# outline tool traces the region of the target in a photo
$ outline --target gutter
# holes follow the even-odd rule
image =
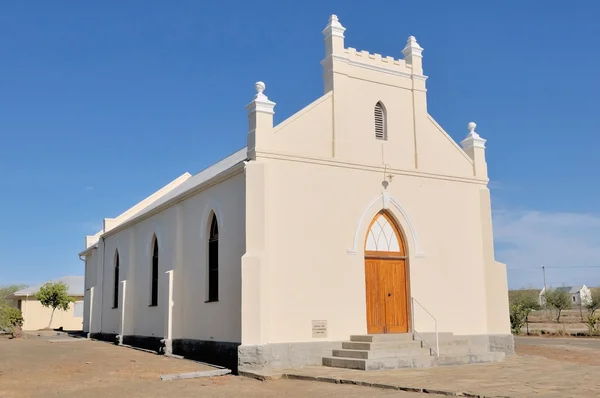
[[[78,254],[80,260],[84,261],[86,260],[81,258],[81,256],[87,255],[90,252],[98,247],[98,243],[95,243],[95,244],[87,248]]]

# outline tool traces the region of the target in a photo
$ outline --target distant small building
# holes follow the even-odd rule
[[[63,330],[76,331],[82,330],[83,320],[84,280],[84,276],[67,276],[47,282],[64,282],[68,287],[68,294],[75,299],[67,311],[57,310],[55,311],[50,328],[55,329],[62,327]],[[12,295],[17,307],[21,310],[24,320],[23,330],[30,331],[43,329],[47,327],[51,317],[52,309],[43,307],[35,295],[43,284],[40,284],[17,291]]]
[[[591,301],[591,291],[587,286],[583,285],[579,285],[577,286],[565,286],[554,288],[555,290],[562,291],[567,291],[570,295],[572,304],[577,306],[581,305],[585,305]],[[545,305],[545,297],[544,295],[546,290],[544,287],[539,294],[539,301],[540,305]]]

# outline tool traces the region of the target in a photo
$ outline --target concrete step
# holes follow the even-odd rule
[[[416,333],[415,331],[414,335],[414,339],[419,341],[422,337],[426,340],[431,340],[431,339],[435,340],[435,333],[430,332],[420,333]],[[439,332],[438,335],[440,341],[445,340],[449,340],[459,337],[454,335],[452,332]]]
[[[460,338],[456,337],[451,339],[441,339],[440,337],[439,344],[440,347],[459,346],[468,346],[473,345],[470,339],[466,338]],[[433,337],[422,340],[415,337],[415,341],[423,341],[424,346],[428,346],[435,347],[436,343],[435,335]]]
[[[482,345],[448,345],[446,346],[440,345],[440,355],[446,355],[469,354],[480,354],[489,352],[488,346]],[[435,351],[435,347],[433,347],[433,351]]]
[[[390,333],[388,334],[378,334],[358,335],[354,335],[350,336],[350,341],[355,342],[380,342],[413,341],[413,333]]]
[[[363,342],[347,341],[342,343],[342,348],[352,350],[391,350],[409,348],[422,348],[422,341],[402,341],[380,342]]]
[[[426,348],[414,348],[409,348],[386,350],[357,350],[339,349],[333,350],[333,357],[365,359],[397,358],[402,357],[427,356],[431,355],[430,349]]]
[[[395,369],[397,368],[398,362],[398,358],[368,359],[340,358],[336,357],[324,357],[322,362],[324,366],[360,370],[372,370]]]
[[[366,359],[331,357],[324,357],[321,363],[325,366],[362,370],[379,370],[409,368],[418,368],[436,366],[455,365],[475,363],[496,362],[504,360],[505,353],[499,352],[489,352],[476,355],[443,355],[439,357],[433,356],[422,356],[391,358]]]
[[[363,359],[327,357],[323,358],[323,366],[371,371],[378,370],[385,370],[407,368],[418,368],[434,366],[436,359],[428,354],[423,356],[393,358]]]

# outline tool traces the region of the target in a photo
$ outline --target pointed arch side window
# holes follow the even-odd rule
[[[114,271],[114,281],[113,302],[113,308],[118,308],[119,296],[119,265],[120,267],[119,260],[119,253],[117,250],[115,254]]]
[[[381,140],[387,140],[387,128],[386,113],[385,108],[381,102],[377,102],[374,109],[375,134],[375,138]]]
[[[158,274],[159,268],[158,270],[159,260],[159,250],[158,243],[156,235],[153,240],[153,249],[151,269],[151,299],[150,306],[158,306]]]
[[[209,258],[208,277],[208,302],[218,301],[219,295],[219,234],[217,217],[213,213],[210,227],[210,231],[208,245]]]

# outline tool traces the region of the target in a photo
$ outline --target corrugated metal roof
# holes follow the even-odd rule
[[[84,296],[84,276],[66,276],[47,282],[61,282],[65,283],[68,287],[68,294],[71,296]],[[14,293],[14,296],[21,296],[34,295],[44,283],[37,285],[28,287],[20,290]]]
[[[580,292],[583,287],[583,285],[580,285],[576,286],[564,286],[556,288],[557,291],[567,291],[571,294],[574,294]]]
[[[210,166],[197,174],[189,178],[184,182],[137,213],[123,223],[124,224],[132,222],[141,218],[146,214],[172,199],[181,196],[221,173],[246,160],[247,158],[247,148],[245,147],[240,150]]]
[[[167,193],[119,224],[109,231],[99,236],[104,236],[109,233],[117,231],[124,225],[128,226],[135,223],[144,218],[146,214],[159,207],[163,204],[171,200],[184,195],[195,188],[242,162],[247,160],[247,146],[206,168],[195,175],[189,178],[172,190]],[[80,256],[86,254],[96,246],[92,245],[79,253]]]

